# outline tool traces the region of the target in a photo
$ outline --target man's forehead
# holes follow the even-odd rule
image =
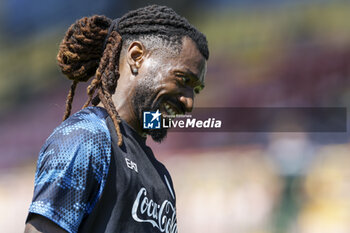
[[[197,76],[199,80],[203,82],[207,66],[207,64],[206,60],[202,54],[201,54],[193,40],[188,37],[184,37],[182,43],[182,47],[181,52],[180,52],[175,60],[177,60],[177,65],[181,66],[185,69],[192,73],[193,75]]]

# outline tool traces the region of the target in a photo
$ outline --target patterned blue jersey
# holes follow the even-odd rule
[[[105,119],[108,115],[103,108],[95,107],[88,107],[73,115],[56,128],[46,141],[41,150],[38,158],[33,199],[29,211],[46,217],[70,233],[77,232],[80,224],[84,217],[90,214],[100,197],[105,185],[110,164],[111,150],[111,137]]]

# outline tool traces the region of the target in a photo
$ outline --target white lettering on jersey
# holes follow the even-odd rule
[[[129,168],[136,171],[137,172],[138,172],[137,165],[137,164],[127,158],[125,158],[126,163],[128,167]]]
[[[177,233],[177,229],[176,210],[172,203],[170,201],[166,200],[160,205],[155,202],[147,197],[147,191],[143,186],[138,193],[133,205],[132,210],[132,216],[135,221],[140,222],[147,222],[152,224],[152,226],[158,228],[160,232],[171,233]],[[138,217],[138,211],[141,214]]]

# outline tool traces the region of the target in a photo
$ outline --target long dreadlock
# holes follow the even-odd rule
[[[112,100],[112,95],[114,94],[119,76],[119,59],[123,42],[146,36],[158,36],[164,43],[177,44],[181,44],[181,39],[185,36],[189,37],[196,43],[198,50],[207,60],[209,56],[207,41],[204,35],[195,28],[184,18],[180,16],[170,8],[164,6],[152,5],[129,12],[116,21],[114,21],[104,16],[99,16],[85,17],[76,21],[67,31],[65,36],[62,42],[57,56],[58,64],[63,72],[69,79],[73,81],[66,102],[66,108],[63,120],[69,117],[76,87],[79,82],[87,82],[93,75],[94,77],[87,89],[88,98],[83,108],[87,107],[91,103],[95,106],[101,101],[112,119],[116,129],[118,137],[118,145],[122,146],[122,137],[119,126],[120,121],[118,113]],[[94,97],[96,89],[98,94]]]

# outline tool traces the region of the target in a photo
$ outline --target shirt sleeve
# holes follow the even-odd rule
[[[90,213],[94,207],[102,193],[107,177],[110,162],[111,146],[111,141],[107,126],[103,125],[101,119],[89,120],[83,120],[79,119],[75,121],[69,119],[57,128],[47,140],[40,152],[35,177],[34,193],[32,202],[30,206],[29,212],[38,214],[46,217],[70,233],[77,232],[82,219]]]

